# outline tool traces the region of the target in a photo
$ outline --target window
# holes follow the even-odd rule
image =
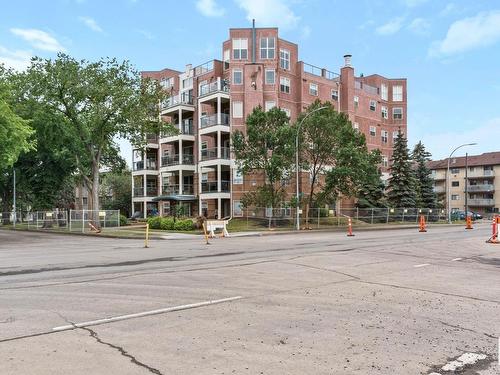
[[[188,77],[190,78],[183,79],[182,84],[183,89],[192,88],[193,84],[193,79],[192,77]]]
[[[403,86],[399,85],[392,87],[393,93],[393,101],[403,101]]]
[[[451,168],[451,171],[450,169],[451,174],[458,174],[459,172],[459,168]]]
[[[383,84],[381,84],[381,99],[384,100],[388,100],[388,89],[387,85]]]
[[[160,81],[160,86],[161,84],[162,88],[167,89],[171,88],[173,85],[173,77],[168,77],[170,78],[165,78]]]
[[[241,202],[242,201],[235,201],[237,200],[233,201],[233,216],[236,217],[242,217],[243,215],[243,206]]]
[[[233,104],[233,112],[232,117],[235,118],[243,118],[243,102],[234,101]]]
[[[357,108],[358,108],[359,104],[359,98],[358,96],[354,96],[354,107]]]
[[[403,117],[403,112],[402,108],[393,108],[393,119],[397,119],[401,120]]]
[[[460,200],[459,197],[459,195],[451,195],[451,200],[457,201]]]
[[[241,69],[234,69],[233,72],[233,84],[235,85],[239,85],[243,84],[243,73]]]
[[[382,106],[381,109],[382,118],[387,119],[388,119],[388,108],[386,106]]]
[[[224,50],[223,54],[224,68],[224,69],[228,69],[229,68],[230,58],[230,50]]]
[[[332,89],[331,92],[331,96],[332,100],[338,101],[338,90],[336,90]]]
[[[274,69],[266,69],[265,72],[265,83],[268,84],[275,84],[275,73]]]
[[[240,60],[246,60],[248,56],[248,40],[246,39],[233,39],[232,41],[233,53],[233,59]]]
[[[398,133],[398,131],[393,131],[392,136],[394,142],[398,136],[399,131]]]
[[[370,100],[369,108],[371,111],[375,111],[376,109],[376,101],[374,100]]]
[[[285,112],[288,118],[289,117],[290,119],[291,113],[290,109],[286,108],[281,108],[281,110]]]
[[[382,131],[381,134],[381,139],[383,143],[387,143],[388,141],[388,131]]]
[[[459,181],[452,181],[452,187],[459,187]]]
[[[282,69],[289,70],[290,68],[290,51],[285,49],[281,49],[280,52],[280,66]]]
[[[275,57],[275,39],[272,37],[264,37],[260,39],[260,58],[263,59],[274,59]]]
[[[358,131],[359,131],[359,124],[356,122],[353,123],[353,128]]]
[[[202,183],[206,183],[208,180],[208,173],[202,173],[201,181]]]
[[[202,151],[207,149],[208,148],[208,144],[207,141],[203,141],[201,144],[201,149]]]
[[[318,94],[318,85],[314,83],[310,83],[309,88],[309,94],[312,95],[317,96]]]
[[[234,171],[233,176],[233,184],[237,184],[239,185],[243,184],[243,175],[241,171],[238,169],[236,168],[232,171]]]
[[[382,159],[382,166],[384,167],[388,167],[389,163],[388,158],[387,156],[383,156]]]
[[[370,135],[372,136],[376,136],[376,127],[374,126],[370,126]]]
[[[280,77],[280,91],[286,93],[290,93],[290,79],[285,77]]]
[[[265,111],[269,111],[271,109],[275,107],[275,102],[273,101],[266,101],[265,104]]]

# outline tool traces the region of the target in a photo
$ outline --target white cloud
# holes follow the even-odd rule
[[[152,33],[146,30],[138,29],[139,30],[135,30],[140,34],[143,35],[146,39],[151,40],[153,40],[155,37]]]
[[[473,17],[465,18],[452,23],[447,32],[446,36],[443,40],[434,42],[429,50],[429,56],[447,56],[464,52],[474,49],[487,46],[492,45],[500,40],[500,9],[488,12],[482,12]]]
[[[463,148],[463,153],[468,152],[471,154],[478,154],[486,152],[498,151],[498,139],[500,139],[500,116],[486,121],[474,128],[464,131],[454,130],[449,132],[437,133],[431,132],[432,126],[433,121],[431,119],[428,123],[424,122],[418,126],[424,126],[425,131],[417,131],[418,134],[413,134],[409,131],[410,144],[416,144],[420,139],[432,154],[434,160],[445,158],[448,156],[454,145],[458,145],[466,143],[476,142],[478,145],[467,149]],[[453,140],[453,145],[450,145],[449,148],[442,146],[450,140]],[[413,125],[412,129],[419,129]]]
[[[445,16],[449,15],[457,11],[457,6],[453,3],[449,3],[440,11],[439,15],[444,17]]]
[[[391,35],[396,33],[400,30],[403,25],[404,18],[402,17],[397,17],[382,25],[376,28],[376,30],[377,34],[382,35]]]
[[[65,51],[65,48],[52,36],[46,32],[36,29],[29,29],[11,28],[10,30],[13,34],[22,38],[30,43],[36,49],[54,52]]]
[[[0,45],[0,64],[4,64],[6,67],[14,69],[20,71],[25,70],[30,64],[30,60],[32,56],[31,51],[21,50],[10,50]]]
[[[430,23],[426,20],[422,18],[416,18],[412,20],[412,22],[408,25],[408,29],[415,34],[420,35],[428,35],[430,32],[430,27],[431,27]]]
[[[102,28],[101,28],[93,18],[89,17],[85,17],[81,16],[80,18],[79,16],[79,20],[84,23],[87,27],[93,31],[98,32],[103,32]]]
[[[295,14],[290,8],[286,0],[236,0],[237,4],[246,12],[246,18],[250,21],[254,18],[259,26],[266,27],[278,27],[285,30],[296,28],[301,18]]]
[[[201,14],[208,17],[218,17],[223,16],[225,12],[224,8],[219,7],[216,3],[215,0],[198,0],[196,3],[196,7]]]

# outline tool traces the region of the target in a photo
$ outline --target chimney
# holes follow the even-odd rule
[[[256,57],[256,36],[255,23],[255,19],[252,19],[252,63],[255,63]]]
[[[348,54],[346,54],[345,56],[344,54],[345,65],[343,66],[348,67],[352,67],[351,62],[352,55]]]

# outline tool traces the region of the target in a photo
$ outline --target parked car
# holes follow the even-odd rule
[[[465,220],[466,218],[466,214],[465,211],[454,211],[453,213],[452,211],[451,218],[453,220]],[[471,217],[473,221],[474,220],[478,220],[484,218],[479,213],[471,212],[473,211],[468,211],[467,214],[467,216]]]

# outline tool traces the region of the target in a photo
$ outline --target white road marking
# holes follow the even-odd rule
[[[455,360],[448,363],[441,368],[442,370],[447,371],[454,371],[467,365],[475,364],[478,361],[486,359],[487,356],[483,354],[471,353],[465,353],[459,357]]]
[[[414,265],[415,268],[423,267],[431,265],[427,263],[424,264]]]
[[[51,330],[55,331],[59,331],[72,330],[72,329],[109,323],[119,321],[136,318],[160,314],[177,311],[184,310],[201,307],[233,301],[243,298],[242,296],[235,296],[235,297],[213,300],[190,304],[182,305],[160,309],[124,315],[100,319],[96,320],[77,323],[72,324],[63,326],[55,327]]]
[[[459,261],[463,259],[464,258],[456,258],[452,259],[452,261]]]

